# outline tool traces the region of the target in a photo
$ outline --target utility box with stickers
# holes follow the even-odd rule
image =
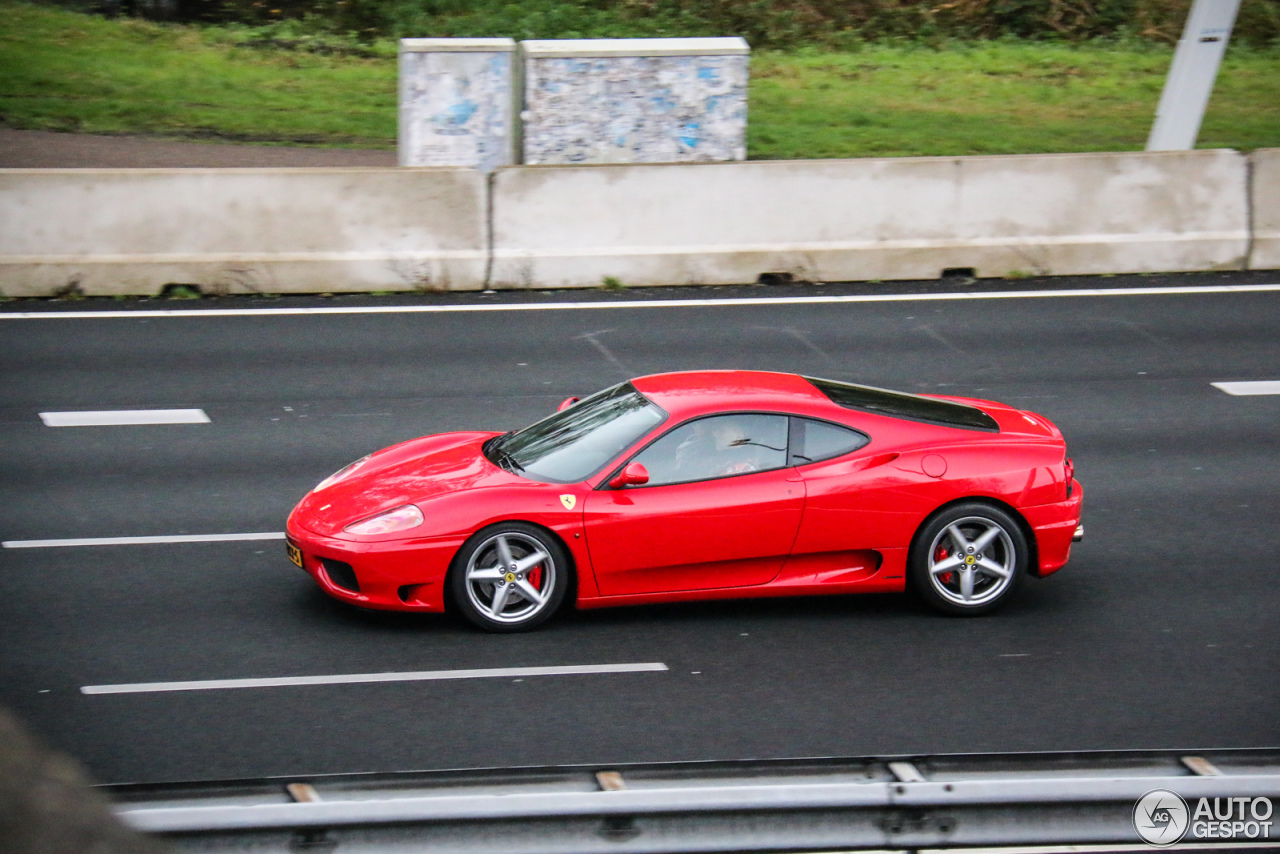
[[[745,160],[749,45],[741,38],[664,39],[531,40],[520,43],[522,80],[516,80],[522,99],[521,127],[524,164],[639,163]]]
[[[515,74],[515,41],[505,38],[466,39],[443,38],[439,39],[401,39],[399,51],[399,128],[398,161],[401,166],[470,166],[486,173],[518,161],[516,117],[513,97]]]

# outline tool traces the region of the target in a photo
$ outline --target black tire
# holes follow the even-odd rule
[[[522,522],[505,522],[489,526],[469,538],[455,557],[449,574],[449,587],[454,605],[473,624],[487,631],[505,633],[530,630],[546,621],[561,605],[568,589],[570,570],[568,556],[556,538],[541,528]],[[531,563],[539,553],[543,558]],[[505,547],[508,559],[501,557]]]
[[[1021,527],[1010,513],[996,506],[981,502],[966,502],[945,508],[926,521],[915,535],[909,558],[908,577],[916,593],[934,609],[952,615],[975,616],[989,613],[1008,601],[1022,576],[1027,572],[1030,550]]]

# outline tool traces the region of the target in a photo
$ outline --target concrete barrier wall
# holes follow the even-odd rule
[[[468,290],[486,286],[501,287],[595,287],[611,276],[628,285],[747,283],[772,272],[817,281],[935,278],[947,268],[972,268],[979,277],[1280,268],[1280,148],[1252,154],[1252,188],[1245,155],[1226,151],[642,165],[509,167],[487,178],[469,169],[90,170],[0,170],[0,294],[42,297],[71,290],[89,294],[158,294],[166,284],[196,284],[208,293],[286,293],[388,290]],[[1255,232],[1250,250],[1250,200]]]
[[[1245,157],[1235,151],[1211,151],[572,167],[518,167],[496,172],[493,193],[493,287],[588,287],[611,275],[628,285],[746,283],[765,273],[783,273],[814,281],[936,278],[946,268],[973,268],[978,276],[1043,275],[1242,269],[1249,242]]]
[[[0,170],[0,292],[7,296],[43,296],[72,290],[92,295],[155,294],[171,283],[197,284],[208,293],[265,293],[478,288],[483,285],[487,258],[485,178],[469,169],[238,169],[76,170]]]
[[[1280,149],[1261,149],[1251,153],[1251,205],[1253,237],[1249,268],[1259,270],[1280,269]]]

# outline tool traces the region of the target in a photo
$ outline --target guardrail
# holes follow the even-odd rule
[[[311,777],[226,783],[105,787],[117,802],[117,816],[138,830],[165,835],[177,848],[275,850],[341,847],[342,851],[406,849],[501,854],[620,852],[686,852],[951,848],[1002,845],[1138,844],[1133,815],[1138,799],[1155,789],[1169,789],[1184,798],[1280,798],[1280,749],[1196,752],[1125,752],[907,757],[869,759],[668,764]],[[1256,827],[1254,837],[1236,840],[1265,842]],[[1280,836],[1280,815],[1271,837]]]
[[[197,285],[206,293],[286,293],[600,286],[608,277],[627,285],[754,283],[762,277],[815,281],[930,279],[959,268],[984,277],[1280,268],[1280,148],[1245,155],[1230,150],[770,162],[510,167],[486,176],[468,169],[0,170],[0,295],[155,295],[171,284]]]

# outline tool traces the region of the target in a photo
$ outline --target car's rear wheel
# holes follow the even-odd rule
[[[947,508],[927,521],[917,533],[911,550],[909,574],[913,587],[929,605],[945,613],[961,615],[987,614],[1007,601],[1027,567],[1029,550],[1025,536],[1015,519],[1003,509],[983,503],[968,502]]]
[[[464,616],[480,628],[496,632],[513,632],[531,629],[548,619],[563,601],[568,585],[568,560],[563,548],[550,534],[534,526],[517,521],[490,526],[470,538],[456,556],[450,579],[453,601]]]

